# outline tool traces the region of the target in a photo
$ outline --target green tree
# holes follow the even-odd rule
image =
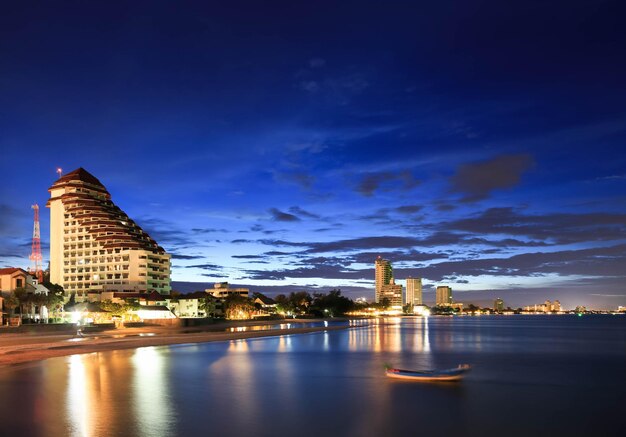
[[[313,296],[313,300],[309,308],[309,312],[316,315],[327,316],[333,317],[342,315],[349,311],[353,310],[355,307],[355,303],[350,299],[341,295],[341,289],[333,289],[326,294],[316,293]]]
[[[125,304],[113,302],[110,300],[104,300],[99,303],[99,307],[104,311],[110,312],[114,316],[120,317],[123,319],[127,314],[130,307],[128,304],[124,303]]]
[[[251,318],[252,313],[256,310],[252,300],[239,295],[233,294],[225,298],[223,306],[225,317],[228,319],[247,319]]]
[[[32,314],[34,307],[34,301],[33,294],[28,292],[24,287],[19,287],[14,290],[14,294],[19,302],[20,314],[23,319],[27,314],[29,319],[32,318]]]
[[[47,307],[49,312],[49,316],[53,319],[59,319],[59,314],[63,309],[64,304],[65,300],[65,293],[63,288],[59,285],[52,283],[47,282],[43,285],[48,289],[48,293],[46,296],[43,304]]]
[[[288,297],[283,294],[279,294],[273,299],[276,303],[276,308],[278,313],[288,314],[293,313],[293,308],[291,303]]]
[[[311,304],[313,299],[310,294],[304,291],[299,292],[292,292],[289,297],[290,306],[292,307],[294,314],[303,314],[307,313],[308,309]]]
[[[20,303],[14,292],[12,292],[4,301],[4,306],[8,311],[8,316],[12,316],[13,314],[14,309],[20,305]]]
[[[200,302],[200,309],[204,311],[206,315],[205,317],[210,318],[208,317],[212,318],[215,317],[216,309],[216,301],[213,297],[209,296],[205,296]]]

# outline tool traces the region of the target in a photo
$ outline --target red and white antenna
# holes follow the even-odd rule
[[[39,210],[38,204],[35,204],[31,206],[34,211],[34,222],[32,242],[32,251],[30,257],[29,257],[32,262],[32,267],[33,267],[31,271],[36,277],[40,283],[43,282],[43,272],[41,268],[42,258],[40,235]]]

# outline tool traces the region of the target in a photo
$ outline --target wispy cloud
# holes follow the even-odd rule
[[[421,182],[413,177],[412,171],[407,170],[399,172],[377,172],[369,173],[363,176],[358,183],[356,190],[364,196],[371,197],[376,190],[390,191],[396,189],[405,190],[409,190],[416,187]]]
[[[300,221],[300,218],[293,214],[288,213],[284,212],[281,211],[276,208],[270,208],[269,212],[271,216],[272,220],[282,222],[293,222]]]

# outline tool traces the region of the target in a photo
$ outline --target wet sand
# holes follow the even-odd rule
[[[97,333],[80,335],[56,334],[6,334],[0,335],[0,366],[18,364],[55,357],[96,352],[154,346],[222,341],[309,333],[345,329],[349,326],[307,327],[293,327],[297,322],[281,322],[291,324],[288,328],[257,330],[237,331],[237,329],[249,329],[264,325],[258,325],[230,326],[231,331],[212,331],[201,331],[193,329],[153,327],[131,328],[112,330]]]

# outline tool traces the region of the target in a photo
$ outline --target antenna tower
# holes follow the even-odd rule
[[[43,272],[41,266],[42,261],[42,257],[40,235],[39,210],[38,204],[35,204],[31,206],[34,211],[34,222],[32,242],[32,251],[30,257],[29,257],[33,264],[32,265],[31,273],[34,274],[40,283],[43,282]]]

